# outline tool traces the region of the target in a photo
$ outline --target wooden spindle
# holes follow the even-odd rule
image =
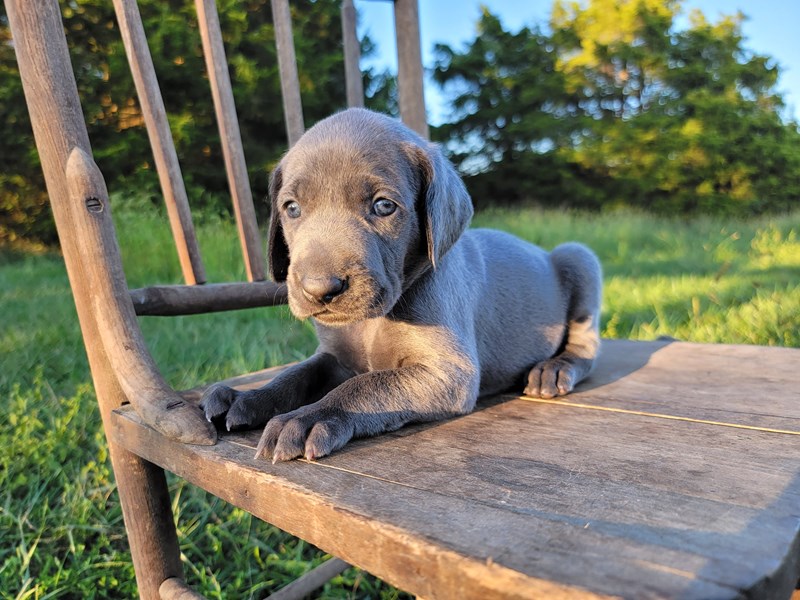
[[[243,149],[228,67],[215,0],[196,0],[197,15],[220,136],[225,164],[247,275],[249,281],[261,281],[266,279],[265,264]]]
[[[289,147],[293,146],[304,132],[304,123],[296,58],[291,23],[291,17],[288,0],[272,0],[271,4],[276,41],[284,111]]]
[[[398,85],[400,112],[402,121],[425,138],[429,139],[429,132],[425,107],[423,84],[423,74],[420,45],[420,37],[418,7],[418,0],[395,0],[394,4],[398,57]]]
[[[264,599],[267,600],[299,600],[311,595],[331,579],[352,566],[348,563],[336,557],[329,559],[279,590]]]
[[[136,0],[113,0],[121,33],[150,142],[185,282],[189,284],[203,283],[207,280],[195,234],[186,192],[156,75]]]
[[[130,290],[130,296],[137,315],[160,316],[169,316],[206,313],[277,305],[287,303],[287,289],[285,285],[269,281],[208,284],[201,286],[154,286]]]
[[[362,76],[360,68],[360,48],[356,28],[356,11],[352,0],[343,0],[341,8],[344,54],[346,89],[347,103],[348,107],[364,107],[364,98]]]

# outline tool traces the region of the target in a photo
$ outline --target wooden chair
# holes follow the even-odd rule
[[[432,598],[680,597],[684,598],[789,597],[800,576],[800,350],[674,342],[605,341],[597,370],[574,394],[558,401],[506,396],[485,400],[474,414],[444,422],[408,427],[394,433],[355,442],[326,459],[275,464],[252,459],[259,432],[217,435],[195,406],[201,390],[175,391],[164,382],[141,337],[136,314],[185,314],[262,305],[285,298],[285,289],[266,280],[214,1],[196,0],[243,249],[249,282],[219,285],[206,283],[188,206],[135,0],[114,0],[165,194],[187,285],[129,290],[123,273],[104,180],[94,163],[67,52],[57,0],[6,0],[25,92],[92,371],[119,492],[141,598],[196,598],[184,582],[164,468],[269,522],[412,593]],[[401,105],[404,119],[425,133],[415,0],[396,0],[401,43]],[[302,126],[286,0],[273,0],[290,142],[300,136]],[[353,24],[345,20],[351,104],[359,101]],[[237,387],[259,386],[280,370],[272,369],[230,380]],[[341,563],[321,566],[323,579]],[[352,2],[344,1],[344,15],[352,17]]]

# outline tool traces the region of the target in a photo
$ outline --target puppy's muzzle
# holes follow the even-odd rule
[[[300,280],[300,282],[303,294],[307,300],[320,304],[329,304],[338,296],[342,294],[349,288],[348,278],[342,278],[332,275],[304,275]]]

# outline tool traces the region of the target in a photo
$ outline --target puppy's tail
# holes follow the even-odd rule
[[[596,358],[600,343],[599,328],[602,288],[602,268],[596,255],[587,247],[579,243],[571,242],[557,246],[550,254],[551,261],[556,271],[563,290],[568,299],[568,308],[567,317],[568,327],[566,343],[568,350],[583,358]]]

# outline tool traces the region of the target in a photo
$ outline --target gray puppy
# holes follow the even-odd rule
[[[229,430],[267,424],[256,452],[277,462],[302,456],[313,459],[327,455],[354,438],[395,430],[410,422],[431,421],[471,412],[478,397],[525,386],[525,394],[546,398],[567,394],[591,369],[599,348],[600,265],[590,250],[574,242],[559,246],[550,253],[497,230],[466,230],[472,215],[471,200],[458,174],[438,149],[397,121],[363,109],[351,109],[326,118],[308,131],[281,161],[270,177],[272,216],[269,234],[269,263],[274,280],[287,283],[290,309],[299,319],[313,318],[320,344],[314,356],[291,367],[260,389],[240,392],[219,384],[208,389],[201,403],[208,420],[224,421]]]

